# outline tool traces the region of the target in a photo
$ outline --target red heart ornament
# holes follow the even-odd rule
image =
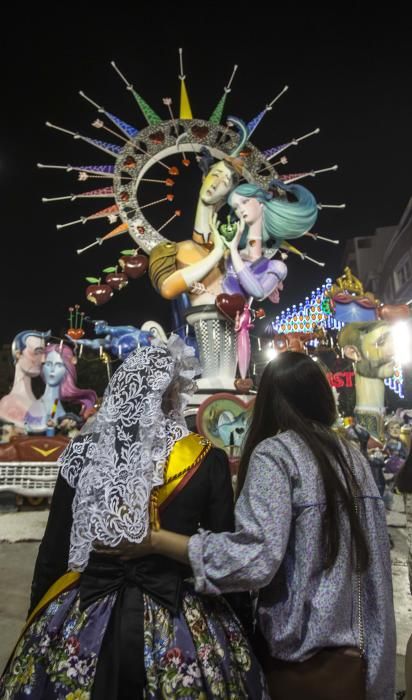
[[[123,163],[123,167],[126,168],[135,168],[136,166],[136,160],[130,155],[126,157]]]
[[[193,135],[200,140],[204,138],[208,135],[209,131],[208,127],[204,126],[196,125],[194,125],[191,129]]]
[[[150,140],[155,144],[162,144],[164,141],[165,137],[163,132],[159,131],[154,133],[149,136]]]
[[[244,307],[245,303],[245,298],[240,294],[234,294],[232,295],[224,293],[217,295],[215,302],[217,309],[226,317],[233,321],[235,320],[236,314],[237,312],[241,313]]]
[[[85,331],[83,329],[79,328],[72,328],[68,329],[67,334],[69,336],[74,340],[76,340],[80,339],[85,335]]]

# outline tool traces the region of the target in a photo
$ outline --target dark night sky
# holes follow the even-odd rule
[[[391,23],[384,16],[371,18],[328,16],[301,16],[297,8],[287,16],[278,13],[275,25],[254,16],[251,7],[243,18],[235,8],[229,24],[219,15],[215,28],[199,6],[191,5],[191,13],[178,9],[184,20],[174,18],[176,7],[142,3],[142,9],[131,14],[84,17],[84,10],[62,9],[62,17],[29,15],[10,21],[3,46],[0,169],[2,203],[1,343],[10,341],[19,329],[51,327],[56,334],[65,327],[67,306],[77,303],[95,318],[138,325],[150,317],[168,323],[168,305],[156,295],[145,278],[134,282],[103,308],[94,308],[84,299],[85,275],[97,276],[99,270],[115,262],[119,250],[133,246],[127,235],[79,257],[74,252],[112,228],[104,220],[57,231],[55,225],[110,205],[110,200],[42,204],[41,196],[57,196],[103,186],[94,180],[79,184],[74,174],[36,169],[36,163],[77,164],[114,162],[107,155],[45,127],[46,120],[92,137],[110,139],[90,126],[97,112],[77,94],[80,88],[111,112],[142,129],[145,124],[135,102],[109,64],[113,58],[131,82],[161,116],[168,118],[161,97],[172,96],[176,114],[179,100],[178,47],[183,45],[185,72],[194,116],[208,119],[236,62],[239,66],[225,110],[249,121],[288,83],[289,90],[255,132],[252,142],[263,149],[285,142],[320,126],[321,134],[286,152],[290,162],[281,172],[297,172],[339,164],[339,171],[303,180],[321,203],[348,203],[345,211],[329,210],[321,212],[315,231],[342,240],[340,248],[312,242],[299,242],[304,251],[327,262],[325,271],[307,262],[289,258],[289,275],[280,308],[299,300],[326,277],[338,275],[345,238],[371,234],[377,226],[397,224],[412,192],[410,177],[412,107],[410,39],[402,33],[402,17]],[[176,193],[176,203],[199,174],[194,165],[184,173]],[[190,221],[182,219],[178,230],[168,229],[170,237],[181,238],[191,235]],[[170,213],[159,214],[161,221]],[[187,27],[191,21],[196,31]]]

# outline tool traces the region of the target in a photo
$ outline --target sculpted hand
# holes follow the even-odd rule
[[[224,250],[224,240],[219,232],[220,221],[219,223],[217,211],[214,214],[210,213],[209,218],[209,223],[211,234],[211,240],[213,243],[215,248],[219,249]]]

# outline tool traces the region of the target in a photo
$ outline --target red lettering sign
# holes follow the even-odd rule
[[[330,386],[334,387],[338,389],[343,387],[347,387],[349,388],[353,387],[353,383],[354,373],[353,371],[347,371],[343,372],[332,373],[332,372],[327,373],[327,378],[329,382]]]

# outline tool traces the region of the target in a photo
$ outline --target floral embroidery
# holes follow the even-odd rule
[[[172,700],[180,698],[186,700],[205,700],[212,697],[216,700],[268,700],[261,670],[251,652],[240,624],[224,600],[197,596],[191,589],[185,588],[180,613],[175,617],[144,593],[144,654],[146,677],[145,700]],[[90,700],[102,641],[116,596],[111,594],[90,605],[84,612],[80,611],[77,589],[64,592],[41,613],[24,634],[17,647],[11,663],[0,682],[0,697],[4,700],[14,700],[29,696],[35,700],[43,698],[46,687],[49,700]]]

